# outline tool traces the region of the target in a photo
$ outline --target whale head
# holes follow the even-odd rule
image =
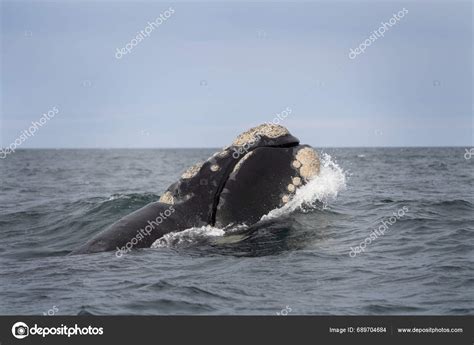
[[[170,204],[186,203],[197,225],[211,225],[222,227],[239,224],[253,224],[273,209],[281,207],[290,201],[298,189],[318,174],[320,165],[318,153],[310,146],[300,145],[299,140],[295,137],[283,126],[265,123],[241,133],[231,144],[210,157],[204,162],[195,164],[184,172],[179,180],[168,188],[159,201]]]

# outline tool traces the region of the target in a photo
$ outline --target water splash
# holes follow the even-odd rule
[[[342,168],[333,160],[329,154],[323,153],[321,157],[320,166],[320,173],[308,183],[297,190],[293,198],[286,204],[282,207],[271,211],[260,220],[266,220],[280,217],[298,210],[304,211],[308,209],[314,209],[320,207],[327,208],[328,204],[336,198],[338,194],[346,188],[346,175]]]
[[[184,246],[188,244],[193,244],[200,240],[204,240],[215,237],[219,237],[224,236],[225,232],[223,229],[216,228],[209,225],[208,226],[196,227],[190,228],[180,232],[173,232],[166,234],[162,237],[157,240],[152,244],[151,248],[171,247],[178,246]]]

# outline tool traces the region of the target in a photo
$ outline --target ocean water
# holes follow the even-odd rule
[[[113,252],[71,256],[66,254],[118,219],[155,200],[188,166],[211,155],[215,149],[20,150],[0,161],[0,314],[62,315],[157,314],[284,314],[352,315],[395,314],[472,314],[474,310],[473,230],[474,226],[473,173],[474,159],[464,159],[465,148],[324,148],[319,150],[324,158],[321,176],[299,191],[295,199],[282,209],[272,211],[253,227],[238,227],[226,234],[220,229],[210,227],[190,229],[180,234],[170,234],[154,243],[154,248],[137,250],[118,259]]]

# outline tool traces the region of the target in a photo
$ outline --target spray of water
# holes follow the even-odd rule
[[[337,163],[333,161],[330,155],[324,153],[321,157],[320,173],[305,185],[297,190],[293,198],[286,204],[282,207],[271,211],[262,217],[262,220],[266,220],[280,217],[298,210],[320,207],[317,203],[321,204],[323,208],[326,208],[330,202],[336,198],[339,193],[346,188],[346,175],[342,169]]]

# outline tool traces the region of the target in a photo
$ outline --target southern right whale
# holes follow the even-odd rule
[[[155,241],[167,233],[185,230],[189,228],[210,225],[225,229],[238,224],[252,225],[272,210],[281,207],[290,201],[297,189],[319,174],[320,163],[318,153],[308,145],[300,145],[298,140],[283,126],[267,123],[250,129],[239,135],[232,144],[217,152],[205,161],[194,165],[185,171],[179,180],[170,186],[158,200],[122,218],[75,250],[71,254],[81,254],[116,250],[121,253],[125,250],[150,247]]]

